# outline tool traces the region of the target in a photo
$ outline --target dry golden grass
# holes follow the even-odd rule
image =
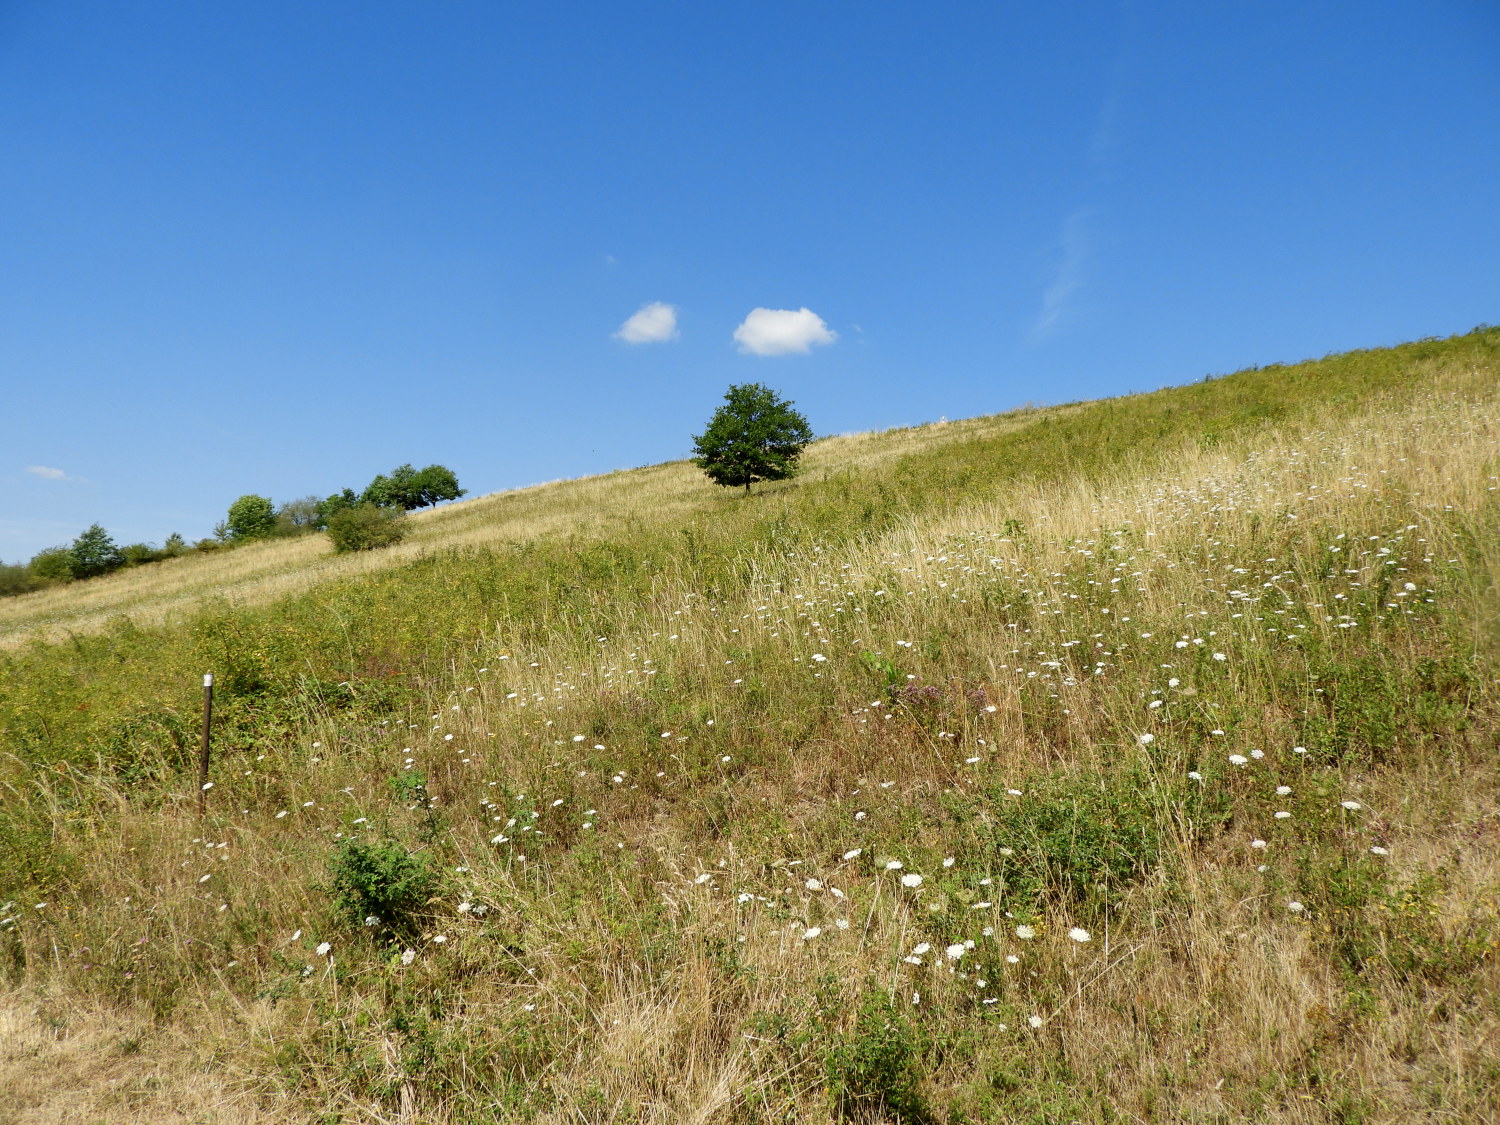
[[[285,1120],[290,1106],[269,1109],[236,1083],[215,1057],[221,1047],[211,1029],[163,1024],[149,1015],[111,1007],[77,1005],[66,999],[59,1002],[38,1001],[33,995],[0,996],[0,1125],[262,1125]]]

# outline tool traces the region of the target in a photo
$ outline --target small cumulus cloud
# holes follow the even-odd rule
[[[812,347],[832,344],[839,335],[827,326],[823,319],[804,306],[799,310],[757,308],[751,311],[735,331],[733,337],[742,353],[763,356],[790,354],[807,354]]]
[[[30,465],[25,467],[25,472],[29,474],[46,480],[65,481],[73,479],[62,469],[40,465]]]
[[[644,305],[623,324],[613,337],[629,344],[639,344],[668,341],[679,337],[677,325],[677,310],[675,306],[661,302],[651,302]]]

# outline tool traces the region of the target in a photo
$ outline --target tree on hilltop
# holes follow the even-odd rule
[[[265,537],[274,531],[276,522],[276,511],[270,499],[254,494],[248,494],[239,498],[230,506],[224,526],[229,539],[238,541]]]
[[[781,399],[774,391],[758,383],[731,385],[725,396],[725,403],[716,410],[703,434],[694,437],[693,462],[716,484],[727,487],[743,486],[749,495],[753,482],[788,479],[797,472],[797,461],[804,447],[813,440],[813,433],[805,417],[793,409],[793,402]]]
[[[453,471],[441,465],[432,464],[417,472],[412,482],[416,489],[417,497],[420,502],[417,506],[434,506],[441,501],[457,499],[467,494],[465,490],[459,487],[456,476]]]
[[[103,527],[96,522],[76,538],[69,549],[72,565],[72,575],[77,578],[86,578],[98,576],[119,568],[125,564],[126,557]]]
[[[377,475],[361,496],[361,501],[381,507],[407,510],[434,505],[444,500],[456,499],[466,494],[466,490],[459,487],[456,476],[449,468],[435,464],[418,471],[409,463],[395,469],[388,475]]]

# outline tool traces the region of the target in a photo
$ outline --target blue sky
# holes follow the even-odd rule
[[[1500,8],[1493,3],[1072,3],[527,5],[256,0],[0,0],[0,560],[17,561],[101,521],[120,542],[206,535],[236,496],[255,491],[278,501],[355,486],[402,462],[449,464],[473,493],[682,457],[731,382],[763,381],[797,402],[820,434],[867,430],[1153,388],[1249,366],[1462,331],[1500,316]],[[626,332],[627,319],[653,302],[662,308]]]

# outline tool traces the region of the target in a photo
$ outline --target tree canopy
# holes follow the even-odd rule
[[[407,510],[433,505],[445,500],[454,500],[466,494],[466,490],[460,488],[452,470],[435,463],[417,471],[410,463],[395,468],[389,475],[377,475],[366,488],[359,500],[379,506]]]
[[[800,453],[814,438],[806,418],[793,408],[793,404],[759,383],[730,385],[724,404],[717,409],[703,434],[694,437],[693,461],[713,482],[726,487],[744,487],[748,495],[753,482],[788,479],[795,474]]]
[[[276,523],[276,512],[271,500],[255,494],[247,494],[236,500],[229,508],[226,524],[227,534],[233,540],[253,539],[267,536],[274,531]]]
[[[104,574],[123,566],[126,561],[125,556],[104,528],[99,524],[95,523],[77,537],[70,548],[72,576],[76,578],[88,578]]]

